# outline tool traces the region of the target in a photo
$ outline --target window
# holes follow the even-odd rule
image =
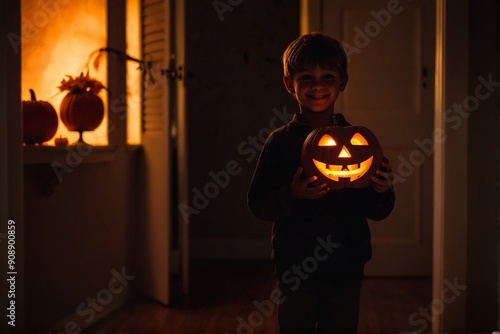
[[[88,71],[91,77],[100,81],[107,87],[107,70],[108,56],[106,52],[96,53],[95,51],[107,46],[107,0],[81,0],[77,2],[65,0],[21,0],[22,19],[21,36],[21,82],[22,100],[30,100],[29,89],[34,89],[37,99],[51,103],[58,113],[61,101],[67,92],[60,92],[58,85],[68,75],[77,76]],[[123,125],[127,124],[127,144],[141,144],[141,73],[136,62],[127,62],[127,92],[126,96],[127,114],[123,118]],[[127,0],[127,29],[126,33],[127,49],[121,51],[140,59],[140,0]],[[95,146],[108,145],[108,91],[102,90],[99,95],[102,99],[105,106],[105,115],[101,124],[93,131],[83,133],[85,142]],[[55,138],[61,135],[68,138],[70,144],[78,141],[79,133],[68,131],[60,120]],[[54,146],[53,138],[45,145]]]
[[[127,62],[127,143],[132,145],[141,143],[141,114],[142,100],[141,96],[142,84],[142,73],[138,68],[138,64],[134,62]],[[140,22],[140,10],[141,0],[127,0],[126,19],[127,24],[126,39],[126,53],[135,58],[141,59],[141,45]]]

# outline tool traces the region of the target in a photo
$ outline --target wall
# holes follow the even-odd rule
[[[282,83],[282,71],[281,56],[287,44],[299,35],[299,1],[241,1],[235,6],[229,6],[227,1],[217,1],[228,5],[218,13],[214,6],[215,1],[187,0],[186,5],[186,37],[187,105],[189,136],[189,165],[191,202],[187,203],[192,210],[185,217],[189,216],[191,235],[191,252],[194,257],[269,257],[271,223],[258,221],[251,216],[246,204],[246,194],[257,160],[261,145],[273,127],[283,124],[297,108],[294,100],[287,94]],[[228,166],[232,160],[235,165],[234,172],[226,182],[223,176]],[[221,186],[215,186],[211,172],[219,175]],[[280,114],[275,126],[269,122]]]
[[[490,0],[486,1],[469,1],[469,95],[480,102],[477,108],[471,108],[471,113],[468,119],[469,134],[468,157],[468,184],[469,204],[467,258],[467,332],[489,332],[499,329],[500,312],[499,303],[500,260],[499,255],[500,246],[498,221],[500,198],[500,175],[499,171],[500,151],[498,118],[500,114],[500,93],[499,89],[500,73],[500,62],[498,56],[500,52],[500,27],[499,20],[500,6],[498,1]],[[476,89],[481,83],[478,77],[488,80],[489,76],[496,84],[487,88]]]
[[[127,260],[127,248],[129,225],[133,219],[127,195],[131,192],[132,180],[134,156],[119,148],[115,153],[112,161],[99,163],[81,164],[70,173],[65,174],[61,183],[53,179],[54,173],[49,164],[25,165],[24,171],[25,185],[26,267],[25,271],[26,283],[26,316],[29,320],[27,329],[61,330],[74,321],[76,327],[84,328],[111,311],[129,297],[133,290],[133,279],[120,283],[115,278],[124,272],[128,275],[137,276]],[[49,194],[54,180],[53,194]]]
[[[24,169],[24,187],[26,264],[25,268],[26,286],[26,307],[27,329],[60,332],[76,332],[91,325],[125,303],[135,292],[136,279],[140,275],[135,266],[134,250],[137,245],[134,234],[140,224],[142,201],[138,194],[142,194],[138,176],[141,172],[141,150],[126,146],[126,123],[119,112],[109,112],[109,141],[111,146],[104,148],[81,149],[74,146],[62,149],[44,164],[26,164],[26,158]],[[113,2],[108,7],[108,46],[123,50],[125,43],[125,8],[123,3]],[[114,56],[109,58],[107,90],[114,97],[125,95],[125,61]],[[57,178],[52,164],[56,161],[66,168],[58,169]]]
[[[23,180],[25,227],[25,267],[23,273],[26,281],[25,292],[26,331],[43,332],[76,332],[92,324],[126,302],[134,293],[135,278],[139,276],[133,261],[134,230],[140,223],[138,208],[139,199],[134,197],[139,192],[138,181],[140,152],[124,145],[126,138],[126,123],[117,112],[109,113],[109,121],[113,126],[109,132],[110,146],[104,151],[98,148],[78,150],[74,146],[59,150],[50,157],[45,157],[45,163],[31,163],[30,153],[25,152]],[[108,45],[123,50],[125,43],[124,3],[110,2],[108,22]],[[111,97],[125,95],[125,63],[111,56],[108,71],[109,79],[107,87]],[[56,161],[65,165],[68,172],[58,179],[51,164]]]

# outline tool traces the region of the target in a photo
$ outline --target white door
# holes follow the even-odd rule
[[[370,222],[372,234],[373,256],[366,268],[366,275],[385,276],[432,275],[432,218],[433,114],[434,44],[434,0],[389,1],[385,0],[322,0],[313,7],[319,8],[319,22],[314,23],[324,32],[342,41],[349,57],[349,82],[336,107],[336,111],[344,114],[350,123],[367,126],[376,134],[395,173],[396,204],[394,210],[388,218],[380,222]],[[309,22],[315,21],[310,17]]]
[[[170,172],[171,168],[170,147],[171,143],[170,136],[169,81],[161,75],[161,69],[167,69],[170,64],[170,1],[154,0],[143,0],[142,5],[142,22],[143,60],[150,62],[151,69],[149,75],[153,76],[153,81],[146,74],[143,101],[143,125],[142,142],[144,150],[145,176],[145,194],[146,216],[141,229],[142,235],[140,249],[141,289],[163,304],[168,304],[170,296],[170,249],[171,231],[170,217],[171,209],[170,204],[171,188]]]
[[[189,270],[188,225],[178,216],[175,201],[187,202],[187,168],[186,133],[184,81],[182,79],[182,66],[184,62],[184,0],[142,0],[142,35],[143,59],[149,63],[149,69],[145,77],[143,100],[143,125],[142,142],[144,150],[145,176],[145,205],[146,217],[141,226],[140,251],[141,289],[163,304],[168,304],[170,300],[171,277],[173,272],[180,275],[182,293],[188,293]]]

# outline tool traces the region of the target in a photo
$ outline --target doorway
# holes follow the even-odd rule
[[[435,6],[433,0],[423,0],[399,3],[382,0],[373,1],[359,0],[309,1],[309,31],[318,30],[338,39],[343,43],[349,61],[348,66],[349,82],[337,105],[337,112],[342,112],[352,125],[364,125],[373,131],[381,143],[385,155],[390,161],[395,177],[394,183],[397,194],[396,206],[390,216],[381,222],[371,222],[373,257],[364,270],[368,276],[432,276],[433,147],[434,143],[433,131],[434,103]]]

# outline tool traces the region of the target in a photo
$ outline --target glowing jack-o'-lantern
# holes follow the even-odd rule
[[[364,127],[360,126],[333,126],[318,128],[312,131],[305,140],[302,148],[301,163],[307,176],[317,176],[316,184],[326,183],[332,191],[344,188],[364,188],[371,184],[371,178],[379,167],[383,158],[383,153],[380,145],[377,139],[371,131]]]

